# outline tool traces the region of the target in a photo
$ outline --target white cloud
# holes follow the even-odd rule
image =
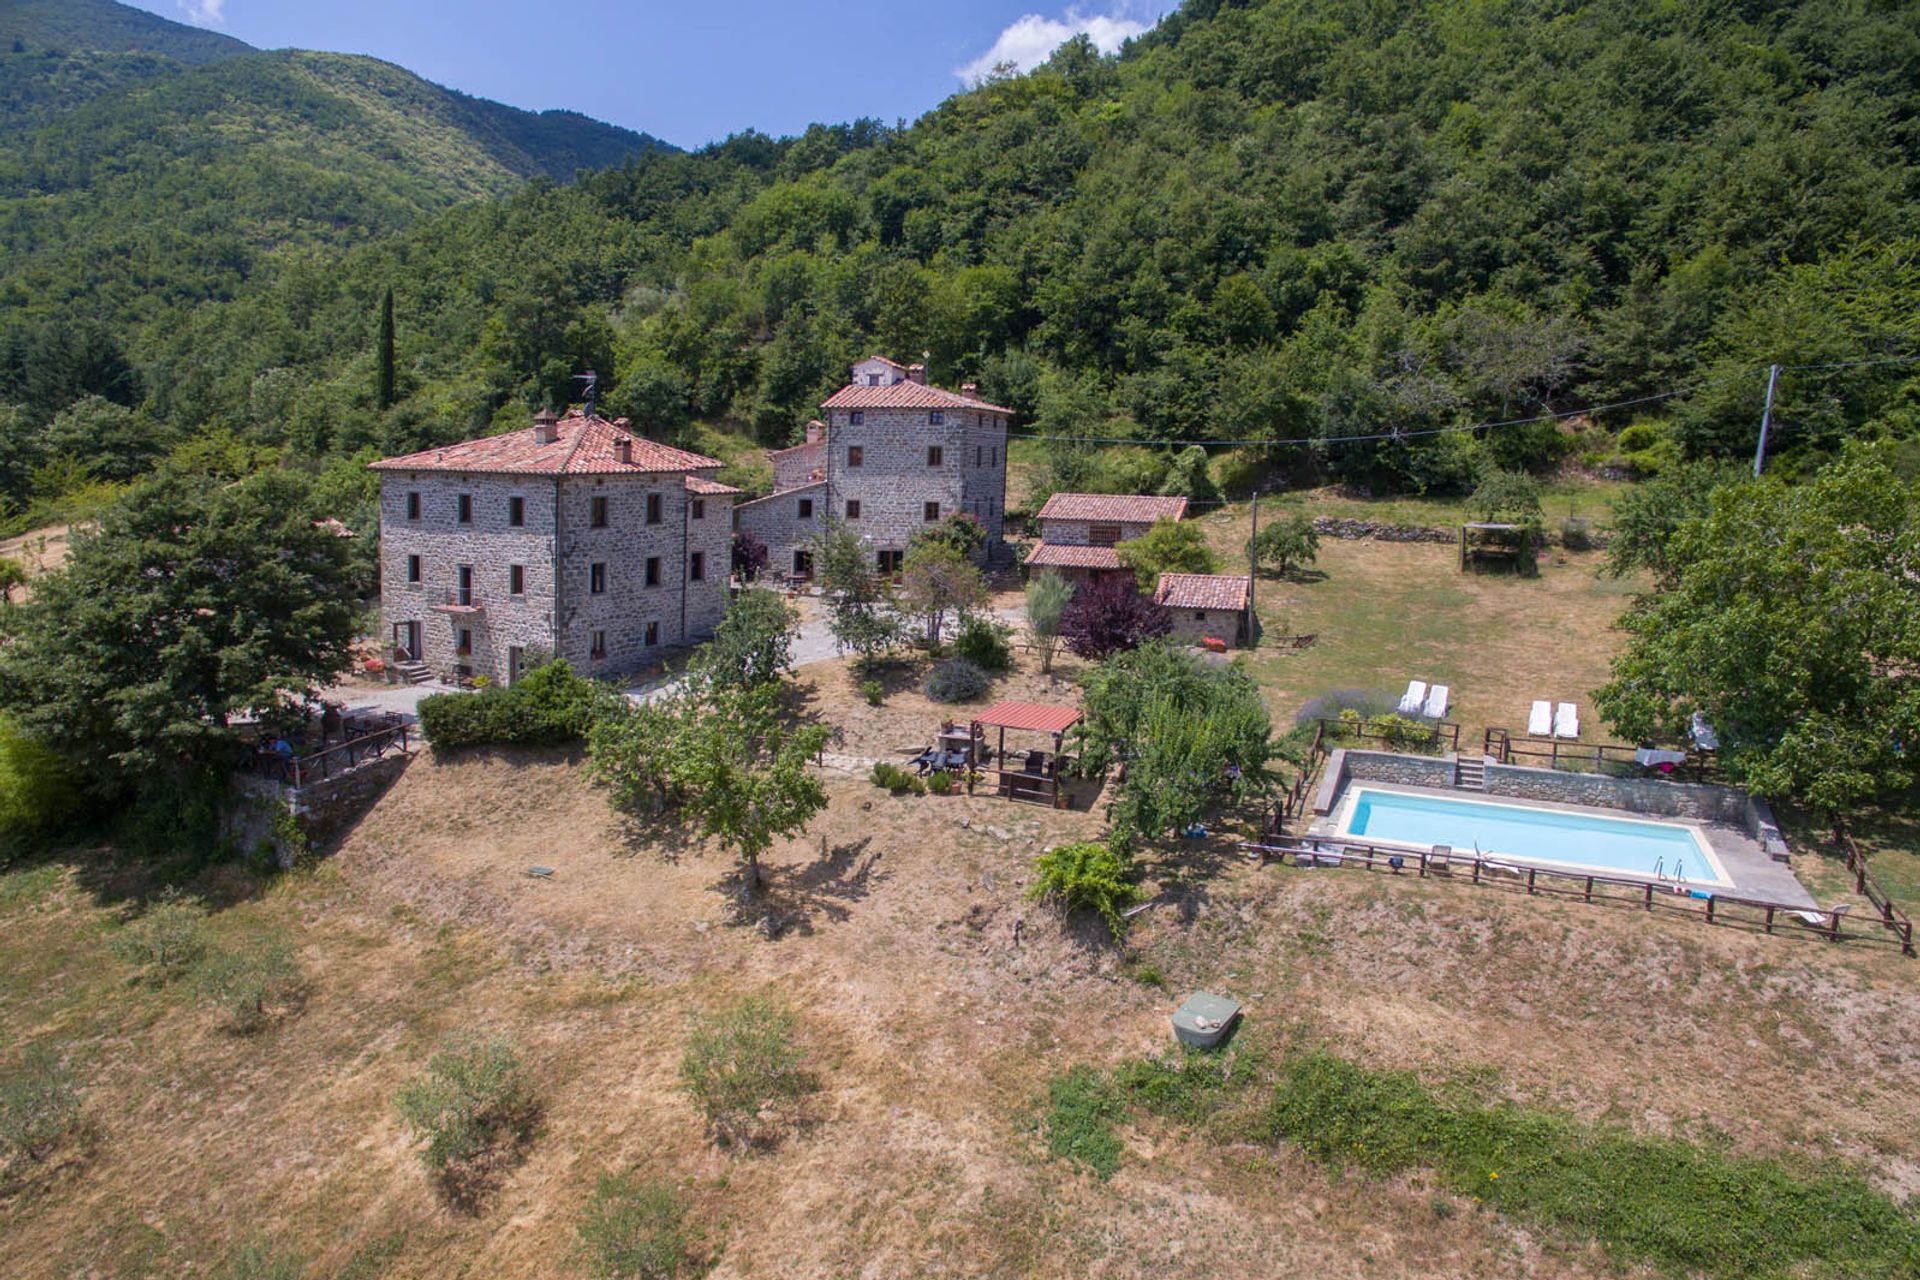
[[[189,22],[203,26],[215,26],[224,25],[225,19],[224,11],[226,0],[175,0]]]
[[[1022,73],[1044,63],[1057,47],[1078,34],[1086,34],[1102,54],[1116,53],[1125,40],[1141,35],[1152,25],[1124,15],[1129,6],[1122,4],[1115,13],[1087,15],[1077,8],[1069,9],[1063,18],[1048,18],[1038,14],[1023,15],[1004,29],[986,53],[955,72],[967,83],[977,83],[1000,66],[1009,64]]]

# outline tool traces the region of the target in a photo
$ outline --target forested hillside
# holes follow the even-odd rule
[[[972,378],[1040,430],[1071,437],[1275,441],[1274,460],[1385,489],[1458,489],[1486,465],[1549,467],[1568,453],[1653,470],[1682,455],[1750,452],[1768,364],[1879,360],[1920,350],[1920,248],[1911,237],[1920,196],[1920,35],[1900,3],[1493,3],[1194,0],[1114,60],[1073,42],[1039,71],[957,95],[908,129],[832,125],[782,143],[748,135],[693,155],[648,153],[570,188],[537,183],[500,202],[463,206],[369,244],[323,223],[331,192],[301,206],[234,176],[222,193],[307,236],[315,252],[280,256],[269,271],[232,270],[214,238],[204,276],[169,294],[137,273],[95,286],[62,238],[109,211],[54,210],[59,194],[14,197],[6,242],[36,245],[25,270],[9,268],[8,307],[63,312],[77,289],[121,288],[111,307],[148,320],[118,330],[138,377],[141,428],[164,442],[216,427],[305,458],[457,438],[564,395],[582,366],[602,372],[606,403],[669,436],[691,419],[740,419],[770,442],[785,441],[861,352],[929,353],[936,379]],[[1888,363],[1782,373],[1774,439],[1783,466],[1861,432],[1920,435],[1920,366]],[[78,112],[67,141],[15,148],[7,187],[90,170],[114,121]],[[1164,454],[1122,450],[1093,464],[1061,448],[1061,480],[1161,483]],[[113,252],[137,262],[181,222],[142,180]],[[1562,407],[1664,396],[1582,423],[1463,433],[1448,428]],[[338,195],[357,221],[386,226],[426,198],[371,178]],[[376,312],[389,287],[396,300],[400,402],[376,405]],[[42,420],[77,383],[45,387],[18,418]],[[303,95],[321,71],[297,57],[280,83]],[[316,134],[286,148],[273,126],[254,147],[309,155]],[[19,502],[32,486],[18,461],[5,484]]]

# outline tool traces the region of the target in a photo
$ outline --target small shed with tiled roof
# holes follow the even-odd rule
[[[1078,708],[1004,700],[976,716],[971,723],[971,734],[983,748],[987,729],[998,729],[997,745],[986,758],[985,772],[994,775],[999,794],[1016,799],[1038,800],[1056,807],[1066,807],[1061,775],[1063,735],[1084,718]],[[1008,730],[1050,736],[1053,750],[1037,749],[1009,754],[1005,743]]]
[[[1191,643],[1203,643],[1208,639],[1216,639],[1226,645],[1239,646],[1247,644],[1249,639],[1248,615],[1251,596],[1251,579],[1245,575],[1162,573],[1153,598],[1172,615],[1172,637]]]
[[[1077,584],[1123,570],[1115,548],[1120,543],[1142,536],[1159,520],[1183,520],[1188,506],[1187,498],[1150,495],[1063,493],[1052,494],[1037,514],[1042,539],[1024,561],[1029,571],[1049,570]]]

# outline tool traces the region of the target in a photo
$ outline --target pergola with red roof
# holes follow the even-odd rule
[[[1077,708],[1005,700],[987,709],[972,720],[973,737],[983,741],[987,728],[998,728],[998,745],[993,758],[1000,793],[1011,798],[1034,798],[1058,806],[1062,795],[1059,776],[1063,735],[1084,717]],[[1018,769],[1007,769],[1006,735],[1008,730],[1046,734],[1052,737],[1052,752],[1036,750],[1027,753]]]

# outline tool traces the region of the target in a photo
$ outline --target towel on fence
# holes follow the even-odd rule
[[[1441,719],[1445,717],[1448,708],[1450,689],[1447,685],[1434,684],[1430,689],[1424,707],[1424,716],[1435,719]]]
[[[1427,686],[1425,682],[1417,680],[1410,680],[1406,691],[1398,705],[1399,713],[1405,715],[1420,715],[1427,693]]]
[[[1577,739],[1580,733],[1577,706],[1570,702],[1561,702],[1558,706],[1554,721],[1553,734],[1557,737],[1567,739]]]
[[[1552,717],[1552,708],[1550,702],[1541,700],[1532,703],[1528,724],[1528,733],[1535,736],[1547,736],[1551,733]]]

